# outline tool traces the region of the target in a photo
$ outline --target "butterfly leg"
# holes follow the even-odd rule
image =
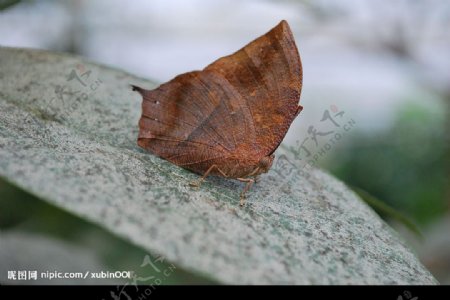
[[[208,169],[199,180],[190,182],[190,185],[198,188],[210,173],[211,172],[215,169],[224,177],[228,177],[221,169],[220,170],[216,164],[212,164]]]
[[[245,202],[245,195],[246,193],[251,187],[254,182],[254,179],[250,178],[238,178],[236,179],[242,182],[246,182],[246,185],[241,193],[240,198],[240,206],[244,206]]]

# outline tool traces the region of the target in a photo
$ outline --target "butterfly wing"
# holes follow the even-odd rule
[[[139,124],[140,129],[137,143],[144,148],[171,162],[199,173],[203,173],[218,159],[222,160],[235,150],[237,145],[242,143],[246,139],[255,135],[253,126],[250,122],[250,111],[243,103],[242,96],[222,77],[213,72],[203,71],[196,71],[180,75],[154,90],[150,91],[134,87],[143,96],[142,115]]]
[[[255,153],[260,157],[270,154],[278,147],[293,120],[302,108],[298,104],[302,83],[302,71],[299,55],[291,32],[287,23],[283,21],[273,29],[232,55],[224,57],[207,66],[204,70],[185,73],[151,91],[136,88],[143,96],[142,112],[138,142],[140,146],[178,165],[202,174],[215,162],[225,162],[226,158],[243,151],[248,157]]]
[[[298,51],[291,31],[286,21],[281,21],[276,27],[232,55],[221,58],[206,67],[205,71],[215,72],[224,77],[228,83],[235,88],[250,111],[256,135],[256,141],[248,140],[249,144],[256,142],[258,151],[264,155],[272,154],[281,142],[294,119],[302,109],[299,102],[302,85],[302,67]]]

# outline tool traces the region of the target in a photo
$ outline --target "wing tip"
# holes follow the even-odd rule
[[[279,23],[276,27],[276,28],[280,28],[283,31],[291,32],[290,26],[288,22],[284,19],[279,22]]]
[[[289,27],[289,26],[288,22],[284,19],[282,19],[278,25],[279,26],[285,26]]]

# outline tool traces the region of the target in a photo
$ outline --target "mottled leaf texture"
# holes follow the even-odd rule
[[[298,103],[302,85],[302,71],[300,57],[287,21],[281,21],[276,27],[235,53],[217,60],[202,70],[182,74],[151,91],[133,87],[143,95],[142,114],[139,124],[140,130],[137,143],[142,147],[175,164],[200,174],[205,174],[209,170],[215,175],[237,178],[254,176],[268,171],[274,158],[272,154],[280,144],[292,122],[302,108]]]
[[[139,148],[134,141],[138,133],[136,124],[141,114],[139,96],[128,89],[129,82],[152,88],[157,85],[122,71],[85,61],[81,57],[39,50],[6,48],[0,47],[0,177],[52,204],[103,228],[176,266],[176,270],[184,270],[220,284],[350,284],[427,285],[438,283],[398,235],[350,190],[341,182],[317,168],[304,168],[291,152],[282,147],[278,149],[274,167],[262,179],[244,208],[236,208],[237,184],[230,180],[212,180],[215,184],[206,185],[196,193],[185,183],[198,177]],[[86,91],[78,80],[67,81],[67,75],[80,66],[91,73],[89,80],[101,79],[102,85],[85,100],[76,91]],[[166,274],[161,267],[157,277],[139,283],[152,284],[159,278],[164,285],[170,282],[186,284],[175,280],[176,274]],[[0,236],[0,250],[14,248],[4,231]],[[64,86],[64,103],[54,94],[57,85]],[[7,265],[0,252],[0,273],[7,275]],[[17,263],[24,262],[22,242],[16,255]],[[36,247],[30,250],[30,261],[39,261]],[[23,270],[30,270],[31,265],[23,264]],[[397,299],[399,291],[389,299]],[[107,294],[104,299],[113,300]]]

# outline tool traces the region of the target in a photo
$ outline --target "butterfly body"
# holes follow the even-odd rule
[[[133,86],[143,97],[142,114],[139,125],[138,145],[177,165],[202,175],[202,179],[209,175],[214,175],[241,180],[247,182],[246,190],[254,182],[251,178],[270,170],[274,157],[273,152],[277,149],[294,119],[302,109],[299,100],[302,84],[302,71],[300,59],[290,28],[285,20],[273,29],[233,54],[219,59],[200,71],[195,71],[182,74],[152,90],[148,90]]]

